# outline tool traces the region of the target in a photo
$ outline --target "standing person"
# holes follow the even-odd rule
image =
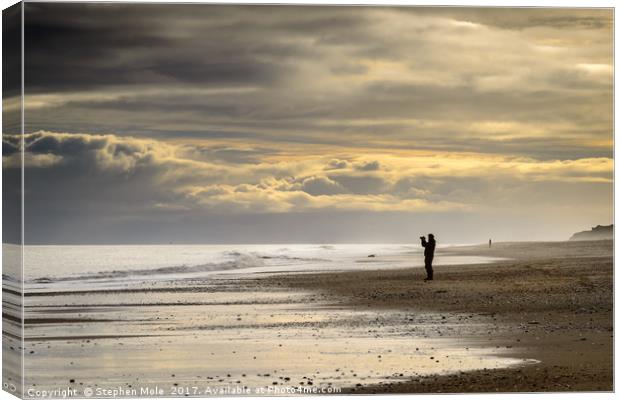
[[[488,244],[489,244],[489,248],[491,248],[492,244],[492,240],[490,238]]]
[[[433,234],[428,234],[428,240],[427,242],[424,236],[420,237],[421,241],[421,245],[425,248],[424,253],[425,263],[425,267],[427,275],[426,281],[433,280],[433,270],[432,265],[436,243],[435,239]]]

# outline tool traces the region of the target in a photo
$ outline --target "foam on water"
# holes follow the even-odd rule
[[[288,245],[156,245],[134,246],[26,246],[24,250],[25,280],[29,287],[35,289],[41,285],[48,287],[56,283],[86,284],[96,282],[116,282],[123,286],[129,282],[175,280],[208,276],[214,273],[259,273],[298,272],[404,268],[424,265],[420,246],[395,244],[331,245]],[[444,256],[437,255],[436,265],[478,263],[493,261],[489,258]]]

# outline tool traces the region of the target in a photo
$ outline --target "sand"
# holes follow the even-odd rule
[[[493,264],[437,267],[434,282],[423,282],[424,272],[421,267],[401,270],[278,275],[259,279],[257,285],[298,290],[312,290],[319,294],[322,301],[330,301],[339,307],[348,306],[361,310],[395,310],[415,314],[434,312],[451,321],[449,329],[442,329],[442,321],[438,321],[434,329],[422,329],[418,334],[423,337],[448,337],[475,342],[506,351],[508,355],[518,358],[540,360],[537,364],[420,377],[403,382],[367,385],[361,384],[345,389],[344,393],[431,393],[613,391],[613,245],[612,241],[589,242],[497,243],[489,249],[487,245],[439,250],[438,254],[478,255],[507,258]]]
[[[391,256],[362,257],[357,271],[253,273],[238,272],[166,281],[138,282],[115,289],[105,282],[78,290],[45,288],[25,293],[24,365],[26,372],[25,391],[66,388],[83,393],[86,389],[121,390],[163,389],[165,395],[206,396],[216,394],[232,394],[231,389],[251,390],[250,394],[292,394],[275,390],[296,389],[295,395],[310,389],[326,389],[323,393],[460,393],[465,392],[612,391],[613,242],[514,243],[438,249],[436,260],[486,258],[488,264],[436,266],[436,281],[423,282],[424,268],[390,269]],[[21,348],[15,303],[20,300],[8,286],[4,288],[3,348],[8,361],[3,371],[10,383],[17,383]]]

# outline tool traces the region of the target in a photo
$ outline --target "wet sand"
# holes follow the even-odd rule
[[[273,285],[268,287],[256,274],[240,273],[237,277],[227,274],[215,277],[154,283],[138,291],[128,287],[111,290],[27,292],[25,297],[24,364],[26,375],[24,391],[17,384],[16,391],[30,397],[44,397],[58,390],[70,389],[91,397],[106,397],[107,391],[125,391],[126,396],[133,397],[156,387],[162,390],[159,396],[187,395],[204,396],[231,394],[280,395],[314,393],[335,394],[344,389],[399,382],[435,374],[450,374],[482,368],[495,369],[536,363],[536,360],[512,357],[505,348],[490,347],[476,339],[457,340],[436,334],[440,330],[451,331],[469,316],[457,313],[446,315],[428,312],[360,308],[334,302],[331,295]],[[15,366],[22,352],[16,316],[7,314],[4,319],[6,330],[2,340],[5,354],[12,355],[13,364],[5,366],[4,372],[9,382],[20,384]],[[492,329],[486,321],[468,321],[479,329]],[[5,303],[12,299],[5,293]]]
[[[351,307],[358,310],[391,311],[397,310],[407,315],[422,315],[426,311],[442,317],[433,324],[418,325],[420,321],[411,319],[412,330],[420,327],[416,334],[424,338],[453,338],[503,350],[504,354],[523,359],[537,359],[541,363],[505,368],[423,376],[404,381],[365,385],[361,382],[344,390],[345,393],[420,393],[613,391],[613,241],[590,242],[498,243],[489,249],[487,245],[439,250],[436,257],[444,255],[473,255],[509,258],[492,264],[436,267],[434,282],[423,282],[424,268],[381,271],[369,270],[350,272],[278,275],[262,278],[257,283],[262,287],[289,288],[293,290],[313,290],[325,301],[341,307]]]
[[[23,351],[27,394],[32,390],[54,390],[60,386],[74,390],[163,388],[163,395],[205,396],[232,393],[225,390],[236,388],[253,390],[249,394],[299,394],[311,387],[324,389],[326,394],[349,393],[500,392],[517,391],[612,390],[612,241],[583,243],[497,244],[492,247],[463,247],[438,250],[437,257],[495,257],[493,264],[437,266],[435,282],[423,283],[423,268],[377,270],[377,265],[391,264],[389,257],[359,258],[359,270],[323,272],[229,273],[164,281],[135,282],[116,288],[106,282],[78,290],[42,286],[25,293],[25,349],[19,342],[17,297],[10,287],[4,288],[3,349],[10,356],[3,372],[10,382],[20,381],[15,374]],[[298,389],[294,392],[273,391],[282,389]],[[253,391],[264,387],[272,392]],[[95,392],[92,397],[106,397]]]

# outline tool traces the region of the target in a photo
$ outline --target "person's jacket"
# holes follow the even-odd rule
[[[434,257],[434,252],[436,243],[434,239],[427,242],[425,238],[421,238],[421,243],[424,248],[425,248],[424,252],[424,256],[430,258]]]

